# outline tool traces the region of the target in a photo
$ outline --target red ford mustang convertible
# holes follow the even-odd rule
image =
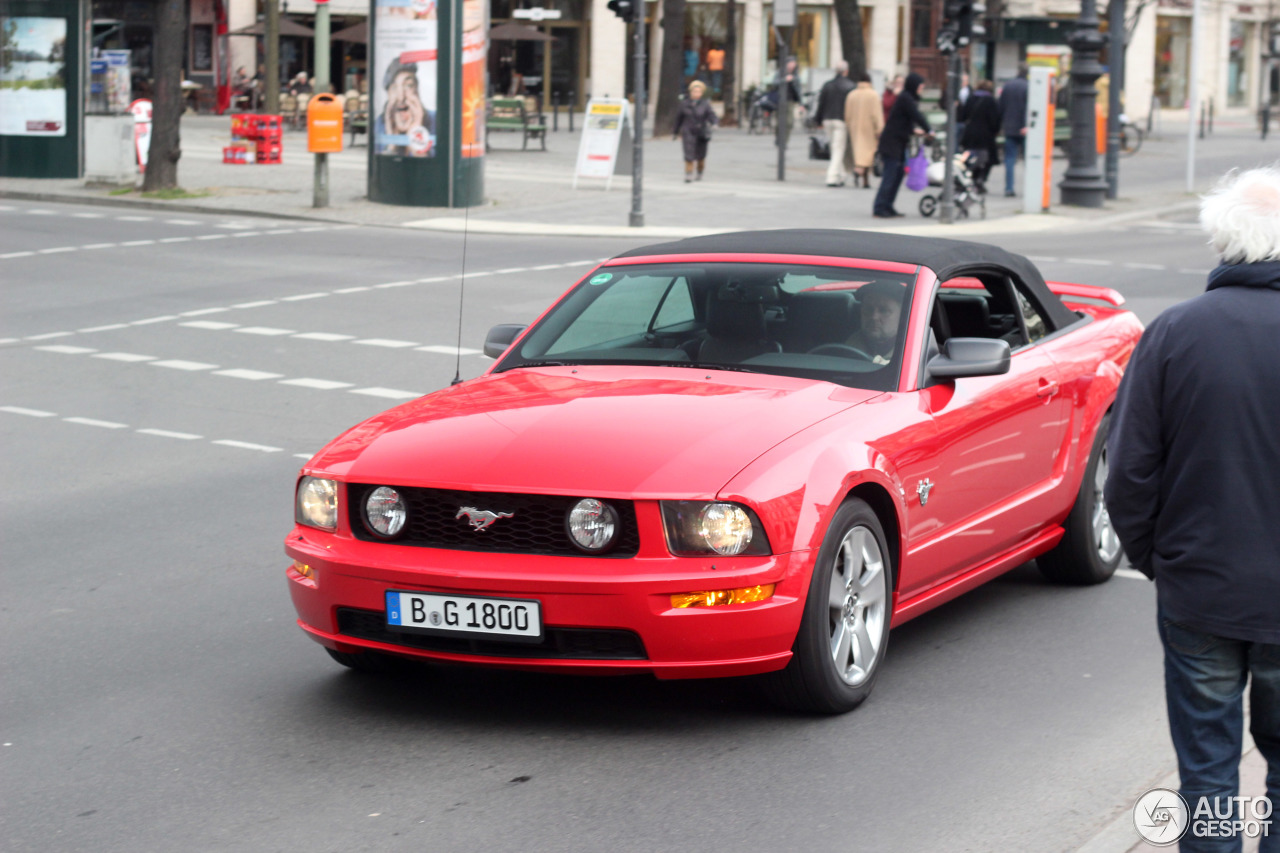
[[[593,269],[531,326],[498,326],[485,345],[496,361],[486,374],[382,413],[338,437],[303,467],[296,488],[296,525],[286,540],[289,585],[302,628],[344,666],[377,670],[392,656],[465,664],[597,674],[643,672],[667,679],[759,674],[776,700],[789,707],[832,713],[852,710],[870,693],[886,654],[890,629],[1033,558],[1052,581],[1086,585],[1108,580],[1123,557],[1101,499],[1108,411],[1142,327],[1116,292],[1098,286],[1046,283],[1029,261],[988,244],[844,231],[778,230],[702,237],[627,252]]]

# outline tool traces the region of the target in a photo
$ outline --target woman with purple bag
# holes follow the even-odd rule
[[[902,92],[895,101],[880,137],[878,150],[883,164],[882,180],[873,205],[873,215],[877,218],[892,218],[905,216],[893,208],[904,177],[908,145],[913,136],[931,134],[931,129],[919,107],[919,90],[926,80],[919,74],[913,72],[907,76]]]

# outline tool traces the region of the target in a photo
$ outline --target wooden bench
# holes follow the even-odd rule
[[[540,112],[532,113],[522,97],[511,98],[491,98],[488,104],[485,129],[485,145],[489,147],[488,135],[492,131],[522,133],[522,150],[527,150],[527,145],[530,138],[536,138],[541,142],[541,150],[546,151],[546,124]]]

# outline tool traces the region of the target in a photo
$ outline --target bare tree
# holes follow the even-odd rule
[[[848,62],[850,79],[857,80],[859,75],[866,71],[866,48],[858,0],[834,0],[836,14],[844,60]]]
[[[683,91],[685,0],[662,0],[663,18],[663,44],[654,117],[654,136],[665,136],[671,132],[674,122],[680,96]]]
[[[154,83],[152,95],[153,106],[152,133],[143,187],[145,192],[177,188],[177,164],[181,155],[180,140],[180,121],[183,109],[182,76],[186,43],[187,5],[186,0],[156,0],[156,28],[154,32]]]

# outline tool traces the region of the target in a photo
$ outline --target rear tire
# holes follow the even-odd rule
[[[892,611],[893,565],[880,521],[865,501],[852,497],[837,510],[817,556],[800,626],[793,647],[793,658],[785,669],[768,675],[765,684],[773,701],[786,708],[828,714],[846,713],[861,704],[872,690],[886,652]]]
[[[1106,441],[1109,429],[1110,415],[1106,415],[1099,425],[1076,501],[1064,524],[1065,533],[1060,543],[1053,549],[1037,558],[1036,562],[1044,576],[1055,583],[1074,585],[1092,585],[1104,582],[1111,578],[1123,558],[1123,550],[1112,525],[1103,500],[1103,490],[1107,475]]]

